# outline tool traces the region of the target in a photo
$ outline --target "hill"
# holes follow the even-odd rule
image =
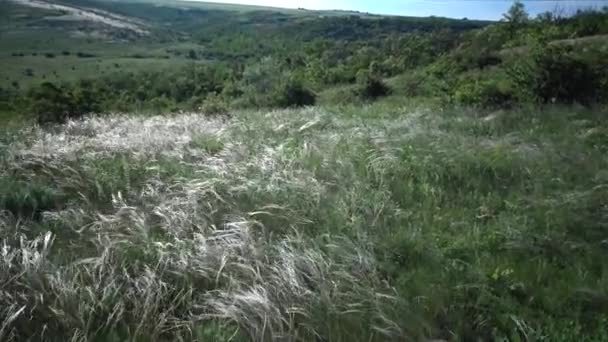
[[[340,12],[320,12],[171,1],[20,1],[0,2],[0,72],[5,80],[0,86],[0,341],[608,341],[608,265],[608,110],[608,11],[581,11],[567,18],[550,12],[530,19],[521,3],[515,2],[501,22],[375,16]]]
[[[211,108],[277,107],[315,103],[315,99],[335,104],[368,101],[389,94],[429,99],[451,105],[472,105],[490,108],[554,101],[590,103],[603,100],[607,73],[604,61],[607,53],[603,38],[608,32],[607,12],[582,11],[569,18],[547,13],[531,20],[520,9],[507,21],[497,23],[439,18],[418,18],[356,14],[350,12],[293,10],[179,1],[129,1],[67,0],[51,2],[13,0],[1,3],[3,16],[0,64],[5,66],[0,73],[0,112],[14,113],[27,106],[33,112],[49,110],[31,107],[47,96],[68,104],[56,106],[51,111],[80,111],[77,98],[81,92],[96,100],[85,110],[151,110],[155,111]],[[388,88],[382,79],[390,80]]]
[[[483,22],[463,22],[438,18],[432,19],[383,17],[335,11],[327,12],[270,9],[248,6],[224,5],[178,1],[62,1],[12,0],[2,2],[0,31],[2,35],[0,65],[4,66],[0,75],[1,86],[5,88],[16,82],[23,86],[49,81],[57,82],[113,73],[119,64],[121,72],[160,69],[182,65],[193,61],[214,60],[225,62],[241,62],[270,55],[298,54],[320,36],[333,43],[381,40],[387,35],[418,31],[429,32],[447,28],[459,32],[483,26]]]

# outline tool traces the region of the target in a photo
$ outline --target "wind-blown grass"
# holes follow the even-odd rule
[[[191,340],[410,340],[443,339],[604,340],[608,305],[605,258],[608,220],[608,162],[601,134],[606,131],[601,111],[551,109],[539,112],[501,112],[486,116],[460,111],[435,111],[380,103],[366,107],[314,108],[268,112],[241,112],[224,121],[193,114],[162,117],[120,116],[92,117],[53,128],[30,127],[7,137],[2,157],[0,235],[0,340],[156,341]]]

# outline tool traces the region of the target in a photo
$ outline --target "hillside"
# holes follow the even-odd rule
[[[168,0],[12,0],[0,2],[0,341],[162,342],[179,341],[584,341],[608,341],[608,76],[608,9],[579,11],[570,17],[548,12],[531,19],[520,2],[515,2],[500,22],[380,16],[342,11],[308,11]]]
[[[448,27],[458,32],[480,27],[486,23],[432,19],[381,17],[335,11],[327,12],[270,9],[249,6],[221,5],[193,2],[171,1],[56,1],[12,0],[0,3],[1,22],[0,59],[0,86],[7,89],[14,82],[27,86],[47,81],[60,82],[66,80],[70,81],[97,75],[144,70],[155,70],[208,60],[227,62],[239,62],[271,55],[302,51],[308,43],[319,37],[326,37],[331,43],[378,40],[387,35],[418,31],[433,31]],[[118,64],[122,70],[116,70]]]

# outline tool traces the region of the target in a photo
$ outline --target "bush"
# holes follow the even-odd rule
[[[462,81],[457,89],[454,93],[454,101],[459,104],[475,106],[486,108],[502,108],[511,106],[515,100],[515,97],[512,93],[511,89],[505,84],[495,79],[483,80],[469,78]]]
[[[281,86],[278,96],[278,105],[282,107],[294,107],[311,106],[316,103],[316,94],[311,90],[305,87],[301,81],[290,79],[285,84]]]
[[[241,82],[241,91],[243,95],[241,102],[243,106],[268,107],[297,107],[310,105],[314,105],[316,101],[316,94],[305,86],[301,79],[293,75],[278,62],[271,58],[266,58],[257,63],[247,66],[243,72],[243,76]],[[233,90],[232,93],[238,93]]]
[[[99,104],[95,92],[91,90],[86,82],[82,82],[72,89],[65,87],[59,87],[49,82],[45,82],[39,86],[31,89],[27,96],[31,111],[35,116],[40,124],[57,123],[61,123],[70,118],[77,118],[87,114],[98,110]]]
[[[204,100],[202,104],[198,109],[203,113],[207,115],[216,116],[227,116],[229,112],[227,103],[219,96],[216,94],[211,94]]]
[[[99,100],[101,96],[100,92],[95,89],[92,81],[82,80],[69,92],[72,109],[72,114],[76,114],[76,116],[97,112],[101,110]]]
[[[506,70],[511,80],[516,86],[520,93],[520,97],[525,100],[542,103],[577,103],[589,105],[602,99],[602,80],[605,76],[606,72],[599,67],[575,55],[571,47],[557,46],[538,47],[530,59],[514,61]]]
[[[391,93],[391,89],[379,78],[366,71],[364,71],[359,73],[357,77],[357,85],[355,89],[357,96],[365,100],[374,100],[381,97],[387,96]]]
[[[71,106],[69,96],[61,89],[49,82],[45,82],[38,87],[31,90],[28,95],[32,112],[36,117],[40,124],[64,122],[69,116]]]
[[[77,57],[82,58],[88,58],[97,57],[93,54],[82,52],[77,52]]]
[[[563,52],[558,50],[554,52],[550,50],[547,54],[543,54],[538,61],[540,74],[540,78],[538,94],[543,102],[563,102],[567,103],[578,102],[582,104],[589,104],[595,101],[599,95],[598,90],[600,87],[600,74],[594,67]]]
[[[161,96],[150,99],[149,104],[156,113],[161,113],[165,111],[173,112],[177,112],[178,110],[176,102],[172,99],[162,94]],[[133,102],[132,98],[129,102]]]

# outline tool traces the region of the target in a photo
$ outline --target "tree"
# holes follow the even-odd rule
[[[519,0],[515,0],[514,2],[507,12],[503,14],[503,20],[504,20],[510,23],[518,24],[522,24],[528,21],[529,17],[528,13],[526,12],[524,4]]]
[[[519,0],[515,0],[514,2],[507,12],[503,14],[503,20],[507,22],[509,31],[511,38],[513,38],[515,31],[529,20],[529,16],[525,9],[524,4]]]

